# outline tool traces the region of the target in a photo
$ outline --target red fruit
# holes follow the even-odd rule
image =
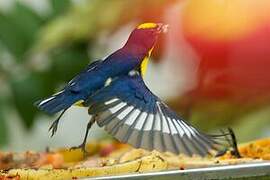
[[[109,154],[115,150],[115,146],[111,143],[107,144],[106,144],[101,147],[100,151],[99,155],[100,153],[100,156],[105,157],[103,156],[108,156]]]

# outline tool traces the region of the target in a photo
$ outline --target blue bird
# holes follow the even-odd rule
[[[104,60],[95,61],[79,74],[75,77],[59,92],[46,99],[38,101],[36,104],[38,108],[50,114],[53,114],[62,111],[60,115],[54,122],[51,127],[52,135],[56,132],[59,120],[65,111],[71,106],[77,104],[89,108],[88,113],[92,116],[87,126],[85,136],[82,144],[73,148],[81,148],[85,151],[86,142],[89,130],[95,122],[101,127],[105,126],[105,130],[121,142],[128,143],[137,148],[143,148],[149,150],[155,149],[162,152],[169,151],[177,154],[182,153],[189,155],[197,154],[203,156],[214,152],[218,152],[226,148],[231,145],[230,140],[226,140],[228,133],[224,133],[217,135],[209,135],[201,132],[185,121],[174,112],[160,99],[150,91],[144,83],[142,78],[146,70],[148,59],[157,41],[159,34],[166,31],[167,25],[152,23],[145,23],[138,26],[131,34],[127,42],[123,47],[112,54]]]
[[[165,32],[167,28],[167,25],[160,24],[154,23],[144,23],[135,28],[129,37],[125,45],[121,48],[107,57],[103,60],[99,60],[92,63],[87,67],[80,73],[69,82],[61,91],[55,94],[48,98],[41,100],[37,101],[35,104],[39,109],[49,114],[54,114],[61,111],[63,112],[60,115],[54,122],[50,128],[52,131],[52,137],[57,130],[58,123],[60,119],[67,109],[73,105],[79,105],[84,106],[84,101],[90,96],[105,86],[107,82],[116,77],[122,75],[128,74],[128,72],[134,69],[141,69],[143,74],[146,70],[147,62],[149,57],[158,38],[159,34]]]

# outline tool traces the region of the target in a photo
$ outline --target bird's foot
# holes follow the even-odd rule
[[[233,130],[230,128],[228,128],[228,133],[226,133],[221,130],[222,134],[225,135],[227,143],[228,143],[229,147],[226,148],[217,152],[217,155],[216,153],[215,157],[219,157],[225,155],[229,150],[229,153],[233,156],[237,158],[241,158],[241,157],[238,147],[236,137]],[[230,138],[227,138],[227,136],[228,134]]]
[[[229,153],[233,156],[237,158],[241,158],[241,156],[238,150],[239,149],[232,148],[234,149],[229,150]],[[216,153],[215,157],[219,157],[225,155],[227,153],[228,149],[227,148],[225,149],[217,152],[217,155]]]
[[[241,158],[240,151],[239,153],[238,145],[234,131],[230,128],[228,128],[228,130],[231,136],[232,146],[232,150],[230,151],[231,155],[235,156],[237,158]]]
[[[63,115],[67,110],[69,108],[65,109],[64,109],[58,117],[51,125],[49,129],[49,131],[51,131],[52,132],[51,136],[52,138],[55,134],[58,128],[58,125],[60,120]]]
[[[216,153],[215,157],[219,157],[225,155],[227,153],[228,149],[226,148],[222,150],[217,152],[217,155]]]
[[[59,119],[58,119],[54,121],[51,125],[49,129],[50,132],[51,130],[51,137],[53,137],[57,131],[59,122]]]
[[[234,149],[230,151],[231,155],[237,158],[242,158],[242,157],[239,152],[238,148],[236,149]]]
[[[80,149],[84,154],[86,157],[88,154],[88,153],[86,149],[86,143],[83,143],[78,146],[74,146],[70,148],[70,151],[78,149]]]

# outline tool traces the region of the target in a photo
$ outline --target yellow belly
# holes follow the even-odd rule
[[[82,100],[77,101],[75,104],[72,105],[77,106],[84,107],[83,102],[85,101]]]

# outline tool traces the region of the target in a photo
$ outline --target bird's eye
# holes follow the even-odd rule
[[[151,29],[149,30],[151,34],[155,34],[156,33],[156,29]]]

